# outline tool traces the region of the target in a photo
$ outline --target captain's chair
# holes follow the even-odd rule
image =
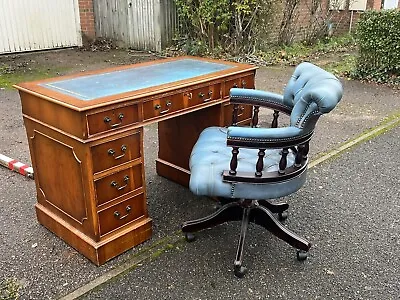
[[[242,265],[243,248],[245,236],[249,222],[261,225],[275,235],[297,249],[297,259],[302,260],[307,259],[307,253],[311,246],[310,242],[298,236],[281,224],[273,214],[277,214],[280,220],[285,218],[288,204],[273,202],[269,200],[292,194],[302,187],[306,180],[309,146],[309,142],[313,134],[315,126],[320,116],[331,111],[340,101],[343,91],[340,81],[333,75],[310,63],[304,62],[297,66],[282,95],[265,91],[233,88],[230,92],[231,101],[234,105],[245,104],[254,106],[252,127],[236,127],[237,109],[234,109],[233,126],[228,128],[216,127],[206,128],[201,134],[191,153],[190,162],[190,189],[194,194],[218,198],[224,205],[211,215],[197,220],[184,222],[182,229],[188,241],[194,240],[193,232],[218,225],[228,221],[241,221],[241,232],[234,266],[235,276],[242,277],[247,270]],[[257,128],[259,106],[274,109],[274,116],[271,128]],[[290,126],[277,128],[279,111],[290,116]]]

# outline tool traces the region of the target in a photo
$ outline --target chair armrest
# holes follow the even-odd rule
[[[234,104],[246,104],[258,106],[265,107],[280,111],[286,114],[290,115],[293,108],[283,103],[283,96],[279,94],[265,91],[251,89],[237,88],[231,88],[230,91],[230,102]]]
[[[227,137],[227,145],[231,146],[263,149],[270,148],[282,148],[295,146],[309,141],[314,131],[308,131],[306,132],[302,129],[293,126],[280,128],[259,128],[237,127],[233,126],[228,128]]]

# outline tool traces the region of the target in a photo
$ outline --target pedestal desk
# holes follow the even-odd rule
[[[159,151],[156,165],[157,173],[187,187],[190,174],[188,164],[190,152],[201,131],[206,127],[214,125],[230,125],[232,116],[232,106],[229,102],[229,90],[233,87],[254,88],[255,67],[250,65],[190,57],[181,57],[55,78],[16,85],[21,97],[23,117],[28,139],[37,190],[36,210],[38,221],[96,264],[99,265],[121,253],[150,238],[152,233],[152,221],[148,214],[146,203],[146,189],[144,173],[143,126],[158,121]],[[248,122],[251,117],[251,107],[240,107],[239,122]]]

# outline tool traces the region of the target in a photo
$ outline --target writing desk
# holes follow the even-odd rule
[[[38,221],[92,261],[98,265],[150,238],[152,233],[152,221],[147,212],[143,151],[143,126],[158,121],[159,151],[156,165],[158,174],[186,186],[189,180],[189,157],[191,150],[201,131],[206,127],[214,125],[222,126],[230,124],[232,119],[232,106],[229,102],[229,90],[233,87],[254,88],[255,67],[250,65],[190,57],[182,57],[114,68],[100,71],[90,72],[15,85],[20,94],[24,119],[35,177],[37,196],[36,210]],[[251,107],[240,107],[239,122],[249,122],[251,115]]]

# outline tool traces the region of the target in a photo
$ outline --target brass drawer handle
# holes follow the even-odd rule
[[[236,83],[234,83],[233,86],[233,88],[238,88],[238,84]]]
[[[247,84],[245,80],[242,80],[242,88],[245,88]]]
[[[109,124],[111,128],[115,128],[121,125],[124,117],[125,116],[121,113],[118,115],[119,123],[111,124]],[[104,123],[108,124],[109,123],[113,120],[109,117],[107,115],[104,119]]]
[[[204,98],[205,94],[202,92],[200,92],[198,96],[200,96],[198,97],[203,99],[203,103],[204,102],[207,102],[211,100],[212,100],[212,96],[213,92],[210,90],[208,93],[208,98],[204,99],[202,98]]]
[[[119,191],[127,187],[129,179],[129,177],[127,174],[124,178],[125,185],[121,186],[115,181],[112,181],[110,185],[113,187],[114,187]]]
[[[122,145],[121,147],[121,151],[124,153],[118,156],[114,157],[115,160],[117,160],[125,156],[127,150],[127,146],[126,145]],[[115,150],[111,149],[109,149],[108,152],[109,155],[114,156],[116,152]]]
[[[168,108],[164,110],[159,112],[160,114],[164,114],[168,112],[169,112],[170,108],[170,107],[172,104],[172,102],[168,100],[166,101],[166,105]],[[154,110],[158,110],[161,109],[161,105],[160,104],[156,104],[154,108],[156,109]]]
[[[245,109],[245,107],[244,106],[240,106],[239,109],[240,113],[238,113],[237,117],[239,117],[243,116]]]
[[[130,205],[128,205],[125,210],[126,212],[126,214],[122,216],[121,217],[121,213],[119,211],[115,211],[114,213],[114,217],[120,220],[124,219],[125,218],[129,215],[132,209]]]

